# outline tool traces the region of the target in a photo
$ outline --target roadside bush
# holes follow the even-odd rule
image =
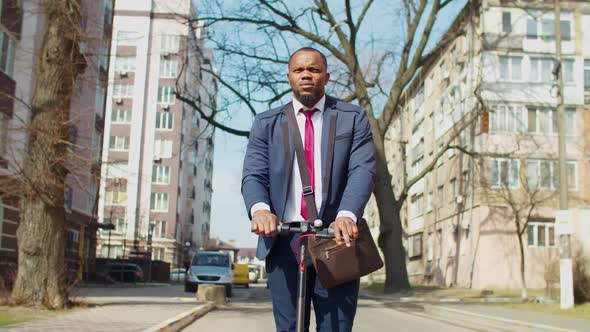
[[[574,299],[575,303],[579,304],[590,301],[590,269],[589,271],[590,264],[587,257],[584,257],[581,250],[578,250],[574,256],[573,277]]]

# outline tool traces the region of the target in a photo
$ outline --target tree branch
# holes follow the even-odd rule
[[[207,17],[199,18],[199,20],[211,22],[203,26],[207,27],[216,23],[225,22],[230,22],[251,24],[257,26],[267,26],[272,27],[280,31],[284,31],[299,35],[310,40],[310,41],[314,42],[330,51],[335,57],[344,63],[348,63],[346,56],[328,41],[322,38],[318,35],[313,34],[296,26],[281,25],[274,21],[262,19],[253,19],[242,17],[222,17]]]
[[[244,131],[235,129],[224,125],[216,121],[214,118],[215,112],[210,115],[207,114],[191,99],[186,98],[180,94],[176,93],[176,98],[189,105],[194,109],[198,111],[202,118],[217,128],[237,136],[249,137],[249,131]]]
[[[365,17],[367,12],[371,6],[373,2],[373,0],[368,0],[362,10],[357,20],[356,27],[355,25],[355,30],[357,30],[358,31]]]
[[[214,71],[207,68],[201,67],[201,70],[210,74],[218,80],[221,84],[227,88],[232,92],[241,100],[246,104],[250,111],[253,115],[256,115],[256,111],[253,105],[251,104],[250,99],[245,96],[235,89],[232,85],[228,83],[223,79],[215,72]]]

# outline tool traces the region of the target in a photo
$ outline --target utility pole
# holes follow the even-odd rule
[[[556,217],[556,232],[559,236],[560,264],[560,305],[562,309],[567,309],[573,307],[573,287],[572,262],[570,244],[570,236],[572,228],[572,215],[568,208],[568,203],[567,199],[568,187],[566,168],[565,118],[562,55],[561,44],[561,39],[560,0],[554,0],[554,7],[555,15],[554,19],[555,27],[556,53],[556,63],[555,70],[558,85],[557,102],[558,126],[559,135],[558,142],[559,185],[559,206],[560,210]]]

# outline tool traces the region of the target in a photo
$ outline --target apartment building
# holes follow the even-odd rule
[[[540,1],[512,1],[482,0],[468,3],[446,33],[455,37],[433,48],[420,72],[404,94],[403,108],[388,133],[387,146],[395,189],[399,189],[405,180],[415,178],[428,164],[435,163],[434,169],[412,186],[402,214],[410,279],[414,282],[487,288],[520,288],[520,251],[517,230],[522,234],[526,281],[529,288],[544,288],[557,282],[559,253],[554,221],[558,206],[559,180],[557,162],[558,151],[556,83],[554,79],[555,37],[553,4]],[[564,102],[566,110],[566,140],[569,208],[574,211],[574,252],[580,248],[590,257],[590,193],[589,162],[590,146],[588,104],[590,93],[590,4],[586,1],[562,1],[561,23],[563,56]],[[368,214],[374,221],[376,214],[374,208]],[[448,142],[457,149],[444,150]]]
[[[175,98],[176,90],[187,96],[208,115],[215,106],[217,83],[210,74],[213,70],[211,53],[203,47],[202,28],[190,22],[196,12],[191,0],[163,1],[139,0],[118,0],[115,5],[108,95],[106,105],[108,115],[105,122],[105,134],[99,206],[99,221],[116,225],[114,230],[101,232],[98,249],[99,256],[115,258],[151,255],[152,259],[166,261],[175,265],[180,265],[187,250],[199,246],[209,233],[213,147],[213,130],[205,125],[196,109]]]
[[[100,151],[102,142],[108,66],[108,52],[112,30],[112,12],[113,0],[82,0],[82,10],[80,50],[86,60],[86,67],[75,83],[70,112],[71,127],[70,132],[70,150],[72,158],[67,163],[69,174],[66,180],[66,223],[67,231],[66,260],[68,272],[77,274],[81,278],[93,265],[95,254],[97,219],[98,176],[100,167]],[[2,93],[0,99],[0,179],[5,180],[11,178],[22,168],[28,150],[29,134],[27,128],[30,123],[32,102],[36,80],[35,67],[44,36],[45,19],[37,1],[0,1],[0,89]],[[17,260],[17,246],[16,231],[20,218],[19,198],[5,195],[0,198],[0,264],[14,267]]]

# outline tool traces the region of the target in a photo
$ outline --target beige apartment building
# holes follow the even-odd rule
[[[97,254],[101,257],[124,258],[151,255],[152,259],[180,265],[190,250],[198,247],[208,240],[212,191],[213,129],[202,120],[198,112],[175,97],[175,92],[180,91],[210,115],[215,106],[217,83],[213,76],[212,53],[203,46],[203,28],[188,21],[195,16],[195,5],[189,0],[160,1],[144,0],[117,0],[115,4],[110,68],[106,107],[108,115],[105,122],[103,150],[104,165],[101,178],[99,208],[99,218],[101,222],[114,224],[115,230],[100,232]]]
[[[552,72],[555,55],[555,41],[553,4],[540,1],[512,1],[482,0],[466,6],[445,34],[454,38],[433,48],[421,71],[405,93],[403,109],[394,121],[386,139],[394,189],[398,190],[406,179],[412,179],[436,158],[448,142],[459,149],[448,149],[436,162],[434,169],[412,187],[402,213],[408,271],[412,282],[446,285],[470,286],[478,288],[520,288],[520,249],[517,234],[516,211],[522,236],[527,286],[531,288],[544,288],[558,282],[559,252],[555,226],[559,181],[557,162],[558,150],[556,88]],[[590,89],[590,4],[586,1],[562,1],[561,24],[562,40],[568,188],[568,201],[574,217],[574,252],[579,249],[590,257]],[[367,214],[374,221],[377,213],[370,207]]]

